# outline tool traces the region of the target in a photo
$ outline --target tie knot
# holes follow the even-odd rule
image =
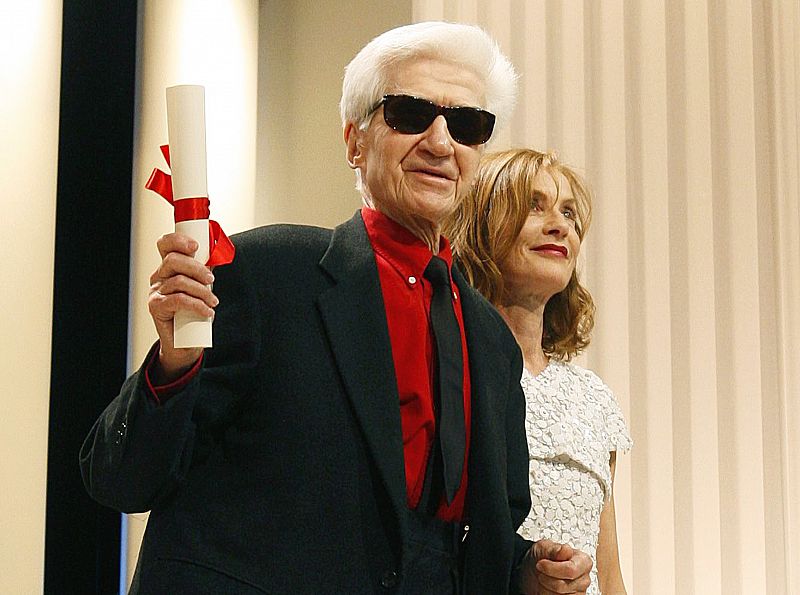
[[[434,255],[429,262],[424,272],[424,277],[430,281],[435,287],[450,287],[450,279],[448,267],[445,261],[441,258]]]

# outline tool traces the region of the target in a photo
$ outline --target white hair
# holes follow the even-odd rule
[[[472,25],[432,21],[396,27],[376,37],[365,46],[345,68],[340,109],[343,127],[349,122],[364,129],[368,124],[372,109],[388,91],[392,67],[407,60],[423,57],[437,57],[463,65],[475,71],[485,85],[485,106],[480,106],[496,115],[496,130],[502,128],[509,119],[516,100],[518,75],[508,59],[500,50],[497,43],[480,27]]]

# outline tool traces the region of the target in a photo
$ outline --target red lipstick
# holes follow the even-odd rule
[[[553,253],[558,253],[564,257],[568,257],[568,251],[566,247],[561,245],[551,244],[544,244],[534,248],[534,250],[538,252]]]

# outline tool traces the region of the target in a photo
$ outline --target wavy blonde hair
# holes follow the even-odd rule
[[[504,290],[502,275],[497,264],[508,255],[530,212],[535,177],[539,171],[544,171],[557,180],[561,174],[568,182],[576,200],[576,230],[581,243],[591,223],[592,203],[591,193],[581,177],[572,169],[559,161],[555,153],[543,153],[529,149],[513,149],[505,151],[485,154],[482,158],[475,182],[471,190],[445,225],[444,233],[450,239],[455,253],[469,282],[496,306],[500,303]],[[559,360],[568,361],[588,345],[594,322],[595,307],[590,292],[579,283],[577,271],[573,271],[567,286],[547,302],[544,312],[542,346],[547,355]]]

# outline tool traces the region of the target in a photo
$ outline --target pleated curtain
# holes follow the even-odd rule
[[[519,146],[557,150],[562,160],[582,171],[596,194],[593,226],[583,248],[581,270],[599,308],[592,344],[578,362],[595,370],[612,387],[626,415],[636,446],[617,462],[616,507],[622,564],[629,594],[800,594],[800,239],[798,112],[800,98],[800,5],[796,1],[692,0],[663,2],[607,0],[413,0],[414,20],[440,19],[476,23],[490,31],[521,72],[521,95],[512,124],[494,142],[495,149]]]

